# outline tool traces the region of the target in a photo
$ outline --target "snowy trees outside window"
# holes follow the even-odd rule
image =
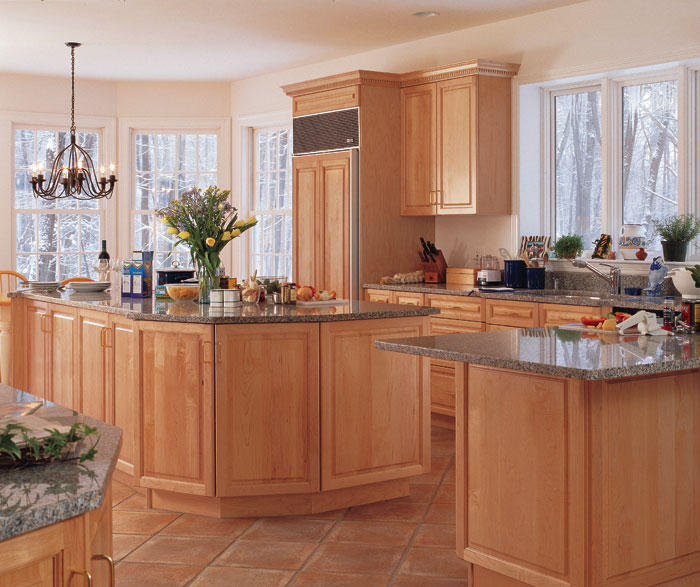
[[[16,270],[31,280],[52,281],[77,276],[96,277],[93,268],[100,250],[102,223],[102,209],[99,200],[81,201],[70,198],[49,201],[33,197],[31,182],[31,164],[42,162],[45,169],[51,169],[57,153],[70,142],[69,132],[44,129],[16,128],[14,134],[14,198]],[[99,134],[95,132],[78,132],[78,143],[86,149],[95,163],[99,161]]]
[[[204,189],[217,183],[218,134],[165,132],[161,133],[135,132],[133,136],[134,170],[133,234],[134,250],[154,250],[156,268],[162,269],[172,266],[173,261],[178,261],[181,267],[191,267],[191,258],[184,245],[179,245],[176,251],[172,250],[176,237],[166,233],[166,226],[155,219],[155,210],[166,207],[171,200],[176,199],[185,191],[195,186]]]
[[[258,217],[258,223],[250,232],[250,272],[257,270],[259,275],[292,279],[292,190],[291,167],[291,135],[290,128],[256,129],[253,134],[253,170],[250,214]]]

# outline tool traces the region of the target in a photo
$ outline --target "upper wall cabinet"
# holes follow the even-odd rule
[[[401,214],[408,216],[455,214],[510,214],[511,208],[511,79],[518,71],[519,65],[475,60],[469,62],[405,74],[401,81],[401,153],[402,183]]]

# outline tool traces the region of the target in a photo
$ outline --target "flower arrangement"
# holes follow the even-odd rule
[[[238,220],[238,210],[228,202],[230,190],[221,190],[216,186],[210,186],[204,192],[195,187],[183,193],[179,199],[172,201],[167,207],[157,211],[158,218],[167,226],[166,233],[178,236],[174,247],[182,243],[188,244],[192,261],[198,272],[200,281],[200,303],[208,303],[210,288],[219,288],[218,270],[220,263],[220,253],[229,242],[257,224],[257,220],[254,216],[244,220]]]

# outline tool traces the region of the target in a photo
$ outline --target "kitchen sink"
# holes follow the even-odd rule
[[[608,297],[594,292],[576,292],[569,290],[523,290],[529,295],[533,295],[546,297],[553,296],[566,299],[597,300],[601,300]]]

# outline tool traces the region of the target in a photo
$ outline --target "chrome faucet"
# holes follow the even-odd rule
[[[614,295],[617,294],[617,295],[621,294],[621,270],[618,266],[605,263],[601,263],[599,264],[610,268],[608,275],[589,262],[579,259],[571,261],[575,267],[588,269],[606,281],[610,287],[610,293]]]

